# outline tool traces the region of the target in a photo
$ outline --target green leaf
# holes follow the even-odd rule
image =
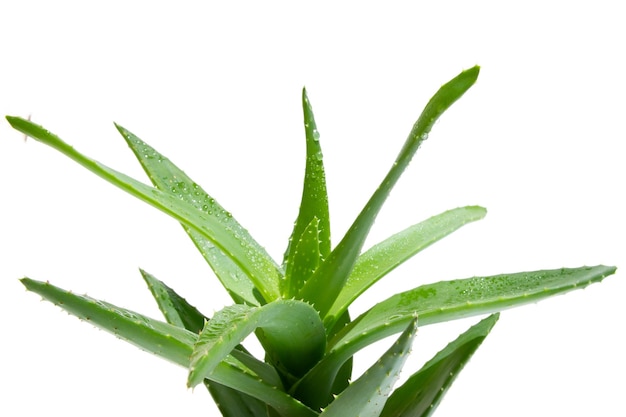
[[[193,345],[197,339],[197,335],[184,329],[149,318],[142,315],[87,296],[79,296],[45,282],[37,281],[24,277],[21,281],[27,289],[38,294],[79,318],[86,321],[95,326],[111,332],[119,338],[128,342],[144,350],[182,366],[187,366]]]
[[[311,105],[306,93],[306,89],[302,90],[302,104],[304,115],[304,121],[306,141],[306,164],[303,189],[299,211],[284,259],[286,282],[288,290],[285,294],[285,298],[297,294],[291,290],[297,286],[290,281],[295,280],[298,285],[306,281],[297,275],[302,271],[316,270],[320,259],[298,257],[297,253],[303,251],[298,246],[314,220],[317,219],[318,246],[319,256],[322,260],[329,255],[331,246],[330,235],[330,226],[328,200],[322,152],[318,132]]]
[[[291,375],[300,376],[321,359],[325,348],[325,332],[320,317],[310,305],[297,300],[277,300],[260,307],[252,307],[244,305],[232,305],[221,310],[206,324],[197,341],[191,357],[188,386],[193,387],[210,375],[215,367],[240,343],[249,335],[257,329],[263,330],[261,340],[271,361],[276,368]]]
[[[261,401],[240,392],[216,383],[212,382],[207,387],[223,417],[270,417],[269,411],[267,405]]]
[[[238,368],[227,363],[221,363],[212,371],[211,380],[244,393],[260,400],[265,403],[278,412],[281,416],[298,417],[315,417],[319,414],[277,388],[262,381],[255,375],[243,372]]]
[[[319,220],[315,216],[304,230],[298,241],[292,256],[286,276],[287,288],[283,292],[285,298],[294,297],[314,272],[322,261],[322,257],[320,251],[320,241]]]
[[[208,319],[195,308],[188,303],[172,289],[151,275],[142,270],[142,274],[147,283],[161,310],[169,324],[184,328],[196,334],[200,333],[204,327],[205,323]],[[281,386],[282,384],[276,371],[272,366],[260,361],[253,356],[242,346],[238,345],[235,349],[231,351],[231,355],[242,365],[253,372],[261,378],[267,383],[274,386]]]
[[[175,291],[153,276],[145,271],[141,270],[142,275],[164,316],[169,324],[184,328],[194,333],[199,333],[202,329],[207,318],[180,296]],[[267,407],[264,403],[255,398],[231,388],[221,385],[216,382],[204,379],[204,383],[224,416],[255,417],[262,415],[260,411],[266,411]],[[238,346],[232,353],[237,360],[260,377],[265,382],[271,385],[280,386],[280,378],[272,367],[258,360],[247,353],[242,346]]]
[[[77,295],[47,283],[24,278],[21,281],[27,289],[36,293],[72,314],[142,349],[186,368],[189,368],[189,359],[198,336],[184,329],[146,317],[142,315],[90,297]],[[230,360],[217,365],[209,378],[213,381],[237,390],[260,400],[274,408],[283,415],[302,417],[313,417],[318,414],[271,384],[266,383],[256,375],[246,371],[235,365],[234,361]]]
[[[229,223],[224,221],[223,217],[229,218],[229,214],[219,217],[207,213],[184,201],[181,195],[194,190],[184,188],[177,193],[167,193],[146,185],[83,155],[56,136],[40,126],[22,118],[7,116],[9,123],[17,130],[56,149],[94,173],[132,195],[162,211],[202,235],[215,245],[237,265],[255,285],[265,301],[270,301],[280,297],[279,283],[282,278],[282,272],[264,250],[260,249],[256,243],[250,240],[249,236],[233,229]]]
[[[400,337],[388,351],[370,368],[339,395],[319,416],[324,417],[378,417],[383,409],[388,396],[399,376],[401,369],[409,353],[417,328],[417,319],[414,318]]]
[[[238,366],[242,366],[254,373],[266,383],[279,389],[284,390],[283,384],[275,368],[269,364],[259,360],[247,351],[242,345],[237,345],[230,353],[231,356],[238,361]]]
[[[126,141],[145,171],[153,185],[162,191],[171,193],[203,212],[208,216],[212,216],[234,232],[241,236],[245,236],[245,240],[255,247],[256,252],[264,253],[265,257],[269,258],[265,251],[233,217],[195,182],[167,158],[125,128],[116,124],[117,129]],[[202,255],[209,264],[220,281],[236,303],[246,303],[252,305],[259,305],[254,289],[254,285],[240,268],[208,239],[183,223],[182,225]]]
[[[461,335],[438,353],[417,372],[410,377],[403,385],[397,388],[389,398],[382,412],[380,417],[426,417],[432,414],[443,397],[462,369],[490,332],[498,319],[499,312],[484,319]]]
[[[325,357],[322,361],[326,366],[316,366],[290,388],[290,394],[312,408],[317,410],[321,409],[330,403],[334,397],[346,389],[350,384],[352,377],[353,358],[333,360],[333,352],[330,352],[331,357]],[[329,338],[335,335],[346,325],[350,322],[350,316],[347,310],[335,324],[328,336]]]
[[[152,275],[143,270],[140,270],[143,278],[157,303],[167,322],[175,326],[183,328],[197,334],[201,331],[207,318],[172,289]]]
[[[379,303],[364,313],[344,328],[330,344],[331,349],[345,349],[351,345],[368,345],[379,339],[401,331],[417,312],[421,326],[505,310],[512,307],[535,302],[559,294],[563,294],[576,289],[582,289],[593,283],[602,281],[606,277],[614,273],[617,268],[601,265],[593,267],[567,268],[518,273],[445,281],[424,285],[408,291],[397,294]]]
[[[301,292],[301,299],[313,303],[324,319],[337,298],[353,268],[371,227],[384,202],[399,178],[409,164],[415,153],[421,144],[427,137],[436,120],[458,99],[473,85],[477,78],[479,70],[477,66],[463,72],[440,88],[427,104],[410,133],[401,151],[384,179],[339,244],[311,278],[306,283]]]
[[[394,235],[373,247],[359,256],[352,271],[327,317],[331,319],[339,315],[360,295],[372,285],[402,263],[417,253],[468,223],[481,219],[486,215],[486,209],[476,206],[469,206],[453,209],[432,217],[422,222],[412,226]]]
[[[405,292],[397,294],[377,304],[344,327],[329,343],[325,357],[308,372],[292,389],[298,398],[304,398],[309,390],[318,387],[317,398],[325,398],[329,393],[320,392],[327,388],[317,382],[334,378],[342,364],[363,348],[379,340],[402,331],[416,313],[419,317],[420,326],[500,311],[509,308],[538,301],[555,295],[586,287],[592,283],[599,282],[616,271],[616,267],[597,266],[572,269],[564,269],[498,275],[489,277],[479,277],[427,284]]]

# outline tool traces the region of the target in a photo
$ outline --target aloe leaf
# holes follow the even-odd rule
[[[295,296],[306,281],[313,273],[322,261],[322,257],[320,251],[320,240],[319,219],[315,216],[302,233],[296,245],[291,258],[291,262],[287,264],[286,279],[287,287],[283,297],[287,298]]]
[[[202,329],[207,318],[164,283],[145,271],[141,270],[142,275],[166,320],[170,324],[184,328],[194,333],[199,333]],[[258,417],[261,410],[266,410],[267,406],[257,399],[236,390],[206,379],[204,383],[224,416]],[[236,359],[266,382],[272,385],[281,384],[279,376],[271,366],[259,361],[247,353],[241,345],[231,352]]]
[[[349,358],[341,367],[336,374],[331,386],[331,395],[334,396],[343,391],[352,382],[353,358]],[[336,334],[351,321],[348,310],[346,310],[340,318],[327,336],[327,341]],[[333,399],[329,396],[325,404],[327,404]]]
[[[47,282],[36,281],[29,278],[22,278],[21,282],[28,290],[36,293],[77,317],[99,328],[109,331],[119,338],[156,355],[184,367],[188,367],[191,354],[198,335],[183,328],[146,317],[140,314],[85,295],[78,295],[55,286]]]
[[[201,331],[207,318],[172,289],[168,286],[144,270],[140,270],[142,276],[157,303],[167,322],[175,326],[183,328],[197,334]]]
[[[221,222],[240,236],[245,236],[245,240],[259,253],[263,253],[266,258],[270,258],[265,251],[233,217],[195,182],[167,158],[125,128],[116,124],[116,128],[124,138],[140,163],[154,186],[165,192],[170,192],[201,211]],[[237,265],[205,237],[182,223],[185,230],[210,266],[222,284],[236,303],[246,303],[252,305],[260,304],[254,294],[254,285]]]
[[[47,283],[26,278],[20,279],[27,289],[38,294],[77,317],[122,339],[142,349],[186,368],[189,368],[189,359],[198,336],[184,329],[152,319],[142,315],[90,297],[77,295]],[[249,395],[264,402],[284,415],[303,417],[313,417],[318,414],[271,384],[265,383],[258,375],[244,371],[230,360],[221,363],[212,371],[211,380]]]
[[[223,417],[269,417],[270,415],[266,404],[259,400],[225,386],[213,382],[206,385]]]
[[[370,368],[339,395],[319,416],[324,417],[379,417],[389,394],[398,378],[402,367],[409,353],[417,328],[417,319],[414,318],[399,338],[387,352]]]
[[[419,371],[414,374],[401,386],[396,389],[388,399],[380,417],[426,417],[432,415],[441,400],[462,369],[490,332],[498,319],[500,313],[496,313],[482,320],[462,334],[426,363]]]
[[[25,119],[17,117],[7,116],[9,123],[17,130],[59,151],[102,178],[132,195],[164,212],[208,239],[233,261],[249,277],[266,302],[280,297],[279,283],[282,278],[282,273],[271,258],[252,241],[247,234],[242,234],[235,230],[221,219],[209,214],[182,200],[179,194],[185,194],[184,190],[177,194],[167,193],[146,185],[85,156],[53,134],[41,127]]]
[[[260,327],[262,331],[262,342],[275,367],[295,376],[300,376],[322,357],[325,347],[325,331],[319,316],[312,306],[300,301],[292,300],[277,300],[260,307],[252,307],[244,305],[234,305],[226,307],[215,314],[211,320],[207,322],[196,343],[190,361],[190,369],[187,386],[193,387],[210,375],[215,367],[240,343],[249,335]]]
[[[453,280],[424,285],[408,291],[397,294],[377,304],[345,327],[331,344],[331,350],[344,349],[351,345],[369,344],[384,337],[401,331],[415,314],[419,314],[421,326],[495,312],[521,305],[536,302],[549,297],[578,289],[582,289],[593,283],[599,282],[616,271],[615,267],[599,265],[594,267],[564,268],[552,270],[546,270]]]
[[[87,296],[79,296],[45,282],[36,281],[28,278],[24,278],[20,281],[29,290],[38,294],[79,318],[88,322],[97,327],[110,331],[118,337],[140,348],[177,364],[185,366],[189,363],[189,357],[193,345],[197,339],[197,335],[184,329],[146,317],[142,315]]]
[[[431,129],[438,118],[476,82],[480,68],[477,66],[463,72],[441,87],[429,101],[412,129],[403,147],[388,173],[341,241],[315,273],[307,282],[300,293],[303,300],[313,303],[324,319],[338,296],[354,265],[374,221],[384,202],[399,178],[409,164],[412,158],[422,142],[426,140]]]
[[[318,221],[317,227],[319,243],[319,253],[321,258],[326,258],[330,252],[330,226],[328,200],[322,151],[312,108],[305,89],[302,90],[302,104],[304,116],[304,122],[306,141],[306,164],[303,188],[299,212],[284,256],[285,274],[289,289],[295,286],[289,282],[293,279],[297,280],[300,285],[303,281],[298,276],[299,271],[317,268],[318,260],[312,258],[309,262],[301,257],[297,258],[298,245],[314,218]],[[290,292],[289,296],[295,294]]]
[[[343,363],[364,347],[384,338],[402,331],[416,313],[419,317],[421,326],[495,312],[521,305],[534,302],[559,294],[563,294],[576,289],[581,289],[614,273],[616,267],[601,266],[551,270],[505,274],[488,277],[478,277],[427,284],[405,292],[397,294],[379,303],[347,325],[329,342],[326,356],[308,372],[292,389],[297,397],[314,408],[314,402],[309,402],[306,396],[308,392],[318,387],[314,399],[325,398],[329,393],[319,381],[332,381]]]
[[[319,414],[279,389],[262,381],[255,375],[243,372],[238,367],[222,362],[212,371],[211,380],[244,393],[265,403],[278,412],[281,416],[298,417],[315,417]]]
[[[283,384],[275,368],[269,364],[259,360],[247,351],[242,345],[237,345],[230,353],[231,356],[238,361],[238,366],[244,367],[252,372],[260,378],[266,383],[270,385],[284,390]]]
[[[468,223],[482,219],[486,214],[486,209],[476,206],[468,206],[449,210],[410,227],[377,244],[359,256],[352,271],[327,317],[331,319],[339,315],[360,295],[372,285],[403,262],[422,250]]]
[[[343,391],[350,385],[352,377],[353,358],[339,362],[323,360],[328,366],[322,368],[315,366],[316,373],[308,373],[290,388],[290,394],[301,401],[305,404],[314,409],[320,409],[324,407],[332,401],[334,397]],[[347,310],[337,322],[329,335],[333,335],[350,322],[350,317]]]

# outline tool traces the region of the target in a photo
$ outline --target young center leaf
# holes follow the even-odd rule
[[[313,111],[305,89],[302,90],[302,102],[306,142],[306,162],[304,180],[300,207],[283,261],[285,269],[285,288],[283,292],[284,298],[289,298],[297,294],[305,282],[329,254],[331,249],[329,209],[322,150],[319,139],[320,137],[314,117]],[[314,233],[317,242],[312,241]]]

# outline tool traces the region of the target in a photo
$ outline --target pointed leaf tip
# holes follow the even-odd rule
[[[387,397],[392,390],[409,353],[417,328],[417,319],[415,315],[402,334],[380,359],[339,395],[319,416],[326,417],[346,417],[379,416],[385,404]]]
[[[395,390],[386,403],[380,416],[385,417],[427,417],[431,415],[458,375],[489,333],[499,318],[499,314],[495,313],[473,326],[439,352],[401,386]]]

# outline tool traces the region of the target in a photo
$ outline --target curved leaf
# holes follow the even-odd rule
[[[72,314],[144,350],[184,367],[189,367],[189,359],[198,336],[184,329],[146,317],[142,315],[90,297],[77,295],[47,283],[24,278],[21,281],[27,289],[36,293]],[[256,375],[245,371],[232,360],[221,362],[213,371],[210,380],[234,389],[258,399],[269,405],[283,415],[302,417],[313,417],[318,414],[274,386],[266,383]]]
[[[417,319],[414,318],[399,338],[388,351],[383,354],[380,359],[338,396],[319,416],[324,417],[378,417],[383,409],[388,396],[399,377],[400,371],[409,353],[417,328]]]
[[[142,166],[154,186],[165,192],[170,192],[189,204],[222,222],[238,234],[242,236],[260,252],[266,252],[234,218],[196,183],[167,158],[125,128],[116,124],[116,127]],[[236,303],[245,303],[258,306],[259,302],[254,295],[254,285],[234,262],[212,244],[210,240],[182,223],[183,227],[202,255],[209,264],[220,281]]]
[[[333,306],[328,313],[328,319],[332,319],[340,314],[360,295],[372,285],[402,263],[417,253],[468,223],[481,219],[486,215],[486,209],[478,206],[468,206],[449,210],[410,227],[396,234],[381,242],[359,256],[352,271]]]
[[[172,289],[161,281],[157,279],[152,275],[143,270],[140,270],[142,276],[165,318],[168,323],[185,329],[197,334],[201,331],[207,318]]]
[[[421,326],[499,311],[521,305],[534,302],[556,295],[583,288],[591,284],[602,280],[615,272],[616,267],[597,266],[568,269],[549,270],[498,275],[489,277],[479,277],[427,284],[405,292],[397,294],[379,303],[358,317],[342,329],[328,344],[327,353],[322,360],[306,374],[292,390],[298,391],[298,398],[309,390],[317,386],[321,391],[323,384],[315,385],[319,381],[332,380],[343,363],[364,347],[384,338],[402,331],[416,313],[419,317]]]
[[[330,357],[326,356],[322,361],[326,366],[316,366],[311,370],[302,378],[294,383],[289,391],[290,394],[310,407],[317,410],[321,409],[330,403],[335,397],[349,386],[352,376],[353,358],[333,360],[333,356],[338,357],[331,352]],[[328,336],[329,338],[335,335],[346,325],[350,322],[350,316],[347,310],[340,318],[332,329]]]
[[[231,305],[217,312],[211,320],[207,322],[196,343],[191,357],[188,386],[193,387],[210,375],[213,370],[237,345],[258,328],[262,330],[263,336],[261,340],[274,366],[291,375],[300,376],[321,359],[325,348],[325,332],[319,314],[309,305],[297,300],[277,300],[260,307],[252,307],[244,305]]]
[[[593,267],[567,268],[518,273],[445,281],[424,285],[408,291],[397,294],[379,303],[363,314],[344,328],[330,345],[332,349],[344,349],[351,344],[360,345],[367,339],[367,345],[384,337],[401,331],[415,313],[419,314],[421,326],[504,310],[513,307],[538,301],[556,295],[583,288],[593,283],[602,281],[606,277],[614,273],[617,268],[602,265]]]
[[[299,211],[287,249],[284,256],[284,261],[287,290],[283,292],[285,298],[295,295],[292,288],[301,289],[296,284],[301,285],[305,280],[298,276],[299,271],[316,269],[320,259],[305,259],[297,257],[298,245],[314,219],[317,219],[318,246],[319,256],[323,259],[327,257],[330,252],[330,226],[328,200],[322,151],[319,139],[319,134],[315,121],[312,108],[305,89],[302,90],[302,104],[304,116],[304,122],[306,141],[306,164],[303,189]],[[296,280],[295,284],[290,282]]]
[[[120,338],[144,350],[182,366],[187,366],[192,347],[197,339],[197,335],[182,328],[158,321],[142,315],[90,297],[77,295],[45,282],[36,281],[29,278],[24,278],[20,280],[27,289],[40,295],[68,312],[97,327],[108,331]]]
[[[389,398],[380,416],[385,417],[426,417],[431,415],[449,388],[465,365],[484,340],[498,320],[499,314],[497,313],[484,319],[469,329],[436,355],[414,374],[401,386],[397,388]]]
[[[249,396],[238,391],[214,382],[207,384],[207,380],[204,381],[208,389],[223,417],[270,417],[268,406],[260,400]]]
[[[441,87],[429,101],[411,131],[403,147],[388,173],[341,241],[326,260],[306,283],[300,294],[302,299],[313,304],[324,319],[334,303],[352,270],[371,227],[379,211],[394,185],[409,164],[415,153],[421,144],[427,137],[436,120],[458,99],[472,86],[478,77],[479,67],[477,66],[463,72]]]
[[[264,382],[254,375],[242,371],[237,367],[224,362],[218,365],[213,371],[210,379],[223,385],[246,394],[252,397],[256,398],[265,403],[278,412],[281,416],[298,417],[315,417],[319,414],[277,388]]]
[[[184,328],[194,333],[199,333],[202,329],[207,318],[164,283],[145,271],[141,270],[142,275],[164,316],[169,324]],[[249,417],[256,417],[267,411],[266,403],[236,390],[205,378],[204,383],[224,416]],[[242,346],[238,346],[231,353],[238,361],[257,375],[265,382],[274,386],[282,386],[280,379],[274,368],[260,361],[248,354]]]
[[[236,264],[254,284],[256,288],[261,294],[265,301],[270,301],[280,297],[279,283],[282,278],[281,270],[262,248],[252,240],[248,234],[234,229],[230,223],[223,219],[231,217],[227,212],[223,217],[208,213],[183,200],[182,194],[194,192],[193,187],[189,189],[184,187],[175,193],[171,190],[167,193],[144,184],[83,155],[56,136],[40,126],[22,118],[7,116],[9,123],[17,130],[59,151],[112,184],[167,214],[203,236],[216,246]]]

